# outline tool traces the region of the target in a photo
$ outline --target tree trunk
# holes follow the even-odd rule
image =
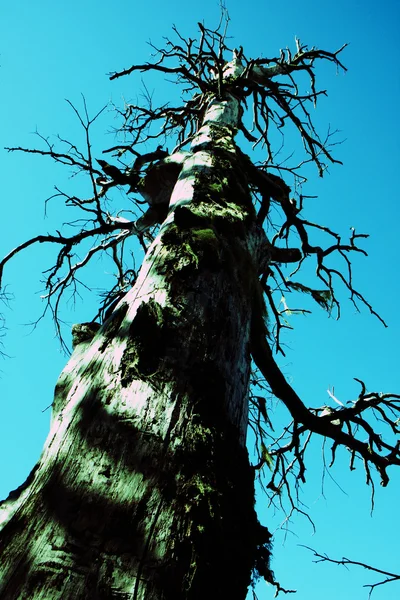
[[[42,599],[131,598],[137,600],[213,598],[245,599],[252,571],[269,539],[254,512],[253,476],[245,445],[247,426],[251,320],[254,310],[260,310],[257,272],[264,235],[255,218],[243,162],[233,140],[239,117],[239,102],[231,96],[226,100],[211,102],[200,129],[185,160],[170,200],[170,212],[144,260],[137,282],[91,340],[80,339],[56,386],[51,430],[41,460],[24,485],[0,505],[3,524],[0,536],[0,596],[2,600]]]

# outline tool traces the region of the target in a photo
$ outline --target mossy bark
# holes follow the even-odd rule
[[[268,540],[258,523],[254,509],[253,477],[245,445],[247,425],[251,318],[257,292],[257,262],[264,235],[257,225],[242,163],[233,143],[234,129],[217,123],[212,128],[205,118],[206,131],[201,129],[172,193],[170,213],[146,256],[136,283],[92,339],[78,344],[56,387],[52,426],[41,460],[27,484],[1,504],[4,525],[0,534],[0,596],[2,600],[43,599],[130,598],[135,600],[244,599],[258,550]]]

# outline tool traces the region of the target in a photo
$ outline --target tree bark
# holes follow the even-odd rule
[[[192,144],[171,195],[169,213],[146,256],[135,286],[127,293],[91,340],[80,339],[56,386],[51,430],[41,459],[25,484],[0,505],[3,523],[0,538],[0,596],[3,600],[38,599],[130,598],[136,600],[219,598],[244,600],[253,568],[268,570],[259,557],[268,558],[268,533],[258,523],[254,509],[254,482],[245,445],[247,424],[250,365],[250,332],[255,311],[260,311],[258,268],[266,237],[256,221],[242,155],[233,143],[240,119],[240,102],[231,96],[223,100],[211,100],[202,126]]]

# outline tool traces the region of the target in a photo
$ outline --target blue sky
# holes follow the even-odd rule
[[[397,305],[399,290],[397,250],[399,212],[397,178],[400,151],[398,41],[399,8],[395,2],[338,1],[330,4],[314,0],[274,2],[227,0],[233,46],[244,45],[246,57],[275,56],[281,47],[292,46],[296,35],[305,43],[332,51],[350,41],[342,57],[349,72],[337,74],[331,65],[322,65],[318,72],[321,87],[328,89],[329,97],[322,99],[315,115],[319,127],[339,129],[344,143],[335,149],[344,166],[334,165],[323,179],[310,172],[306,193],[319,195],[309,205],[309,216],[346,234],[351,226],[371,235],[364,245],[370,257],[356,259],[356,285],[390,325],[387,330],[365,310],[358,314],[343,294],[342,320],[328,319],[317,306],[311,316],[292,318],[294,329],[285,339],[288,354],[279,364],[307,405],[329,404],[326,388],[334,386],[336,396],[343,402],[355,398],[359,390],[353,378],[363,379],[371,391],[400,391],[398,348],[400,321]],[[35,130],[46,136],[58,134],[82,145],[84,136],[65,98],[80,106],[83,93],[92,115],[110,101],[118,104],[141,95],[140,75],[110,82],[106,73],[149,60],[149,38],[158,45],[174,23],[184,35],[194,36],[197,22],[204,19],[209,27],[218,22],[218,2],[204,0],[200,3],[115,1],[57,2],[20,0],[0,7],[0,97],[2,233],[0,255],[31,236],[51,231],[68,216],[57,200],[50,202],[44,219],[44,200],[54,193],[54,184],[79,193],[87,185],[81,177],[71,179],[68,168],[61,169],[44,158],[6,153],[2,146],[38,146]],[[297,588],[296,600],[367,598],[361,584],[376,581],[375,575],[327,565],[313,565],[311,555],[297,544],[306,544],[340,559],[342,555],[400,572],[398,541],[400,530],[397,511],[400,488],[400,472],[392,472],[389,488],[382,490],[377,482],[374,515],[370,516],[370,492],[364,485],[363,468],[349,474],[345,454],[331,473],[345,493],[327,476],[322,494],[321,444],[310,458],[307,482],[301,497],[318,527],[315,536],[305,518],[295,517],[286,531],[278,528],[284,517],[258,498],[263,523],[276,531],[273,569],[284,588]],[[9,358],[1,362],[0,397],[0,498],[23,481],[38,458],[48,430],[49,411],[42,412],[51,403],[55,382],[67,359],[59,348],[50,319],[43,319],[34,330],[26,325],[40,316],[41,271],[52,265],[53,249],[40,246],[22,254],[5,270],[5,281],[15,298],[6,312],[8,332],[5,342]],[[104,147],[113,145],[112,127],[117,126],[113,113],[107,109],[93,131],[93,144],[98,157]],[[64,309],[68,325],[90,319],[98,299],[86,299]],[[159,77],[148,77],[145,82],[161,103],[176,95],[176,88]],[[399,589],[394,583],[375,590],[373,598],[389,600],[399,597]],[[89,280],[105,286],[110,279],[100,263],[88,273]],[[262,583],[257,589],[259,600],[270,600],[275,592]]]

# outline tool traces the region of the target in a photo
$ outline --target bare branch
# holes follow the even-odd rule
[[[260,332],[260,322],[254,324],[255,331],[252,337],[252,354],[254,361],[268,383],[274,395],[286,405],[294,421],[291,441],[288,445],[272,454],[280,454],[294,450],[301,468],[300,475],[301,480],[302,461],[299,449],[299,436],[308,432],[316,433],[333,441],[335,448],[340,445],[349,450],[352,455],[356,454],[363,459],[367,477],[367,483],[372,483],[369,468],[370,464],[374,465],[380,476],[382,485],[386,486],[389,481],[387,470],[389,466],[400,466],[400,442],[393,443],[385,442],[375,432],[365,419],[357,416],[368,407],[379,406],[384,412],[392,427],[397,427],[397,420],[400,415],[400,397],[395,394],[388,394],[382,395],[375,393],[360,396],[351,408],[345,408],[331,409],[327,412],[322,409],[308,409],[287,381],[272,356],[272,352],[266,339]],[[368,442],[364,442],[357,437],[359,428],[368,434]],[[396,416],[391,420],[387,413],[389,409]],[[347,426],[347,432],[342,429]]]
[[[376,587],[389,583],[397,581],[400,581],[400,575],[386,570],[382,570],[363,562],[355,561],[348,559],[345,557],[339,560],[330,558],[325,554],[323,555],[317,552],[316,550],[305,545],[300,544],[300,546],[305,548],[313,553],[317,560],[313,561],[317,563],[322,562],[328,562],[346,567],[351,566],[359,566],[369,571],[386,576],[386,579],[377,582],[373,584],[366,584],[363,586],[370,589],[368,597],[370,598],[372,593]]]

